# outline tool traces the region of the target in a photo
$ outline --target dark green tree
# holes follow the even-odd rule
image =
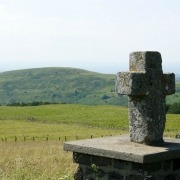
[[[180,114],[180,103],[175,103],[173,104],[168,107],[168,113],[175,114]]]

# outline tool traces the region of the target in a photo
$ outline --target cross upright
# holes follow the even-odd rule
[[[116,77],[116,93],[121,94],[128,95],[129,123],[130,139],[132,142],[141,143],[148,145],[159,145],[163,143],[163,134],[165,126],[166,116],[166,105],[165,101],[166,95],[169,95],[175,93],[175,77],[174,73],[163,74],[162,67],[162,63],[161,54],[158,52],[148,51],[143,52],[132,52],[130,55],[130,65],[129,72],[119,72]]]

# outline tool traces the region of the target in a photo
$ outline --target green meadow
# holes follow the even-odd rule
[[[104,135],[109,132],[116,133],[121,133],[128,132],[128,111],[126,107],[114,106],[98,106],[76,105],[71,105],[62,104],[58,105],[54,105],[32,106],[19,107],[7,106],[0,106],[0,136],[1,138],[6,136],[7,138],[15,136],[32,136],[43,137],[49,136],[53,138],[63,136],[75,136],[96,135],[98,132],[100,136],[104,131]],[[169,133],[173,135],[175,133],[180,129],[180,124],[179,122],[180,118],[180,114],[167,114],[166,128],[165,133]],[[82,129],[82,131],[79,130]]]
[[[80,139],[93,138],[105,136],[118,135],[128,133],[128,113],[127,108],[118,106],[98,106],[76,105],[70,105],[62,104],[60,105],[26,106],[27,107],[0,106],[0,175],[0,179],[15,180],[13,179],[22,180],[26,179],[51,180],[66,180],[73,179],[73,174],[78,166],[72,162],[72,152],[63,152],[63,142]],[[180,114],[167,114],[166,127],[164,135],[174,137],[178,133],[180,133]]]
[[[120,107],[116,106],[96,106],[74,105],[45,105],[43,106],[36,106],[18,107],[0,106],[0,137],[5,137],[9,139],[14,138],[14,136],[21,137],[35,137],[44,138],[48,137],[51,139],[56,139],[59,137],[70,136],[68,137],[75,136],[84,137],[97,136],[109,134],[118,134],[123,132],[128,131],[128,121],[127,108]]]

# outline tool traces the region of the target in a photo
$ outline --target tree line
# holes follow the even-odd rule
[[[172,114],[180,114],[180,102],[177,103],[169,104],[166,105],[166,109],[167,113]]]
[[[61,103],[53,102],[55,103],[51,102],[42,102],[35,101],[28,103],[20,102],[8,104],[5,106],[36,106],[43,105],[58,104],[67,104],[64,102],[59,102]],[[166,112],[170,114],[180,114],[180,102],[177,103],[169,104],[166,105]]]
[[[42,102],[35,101],[27,103],[22,102],[12,103],[6,104],[6,106],[38,106],[43,105],[58,104],[67,104],[64,102],[59,103],[55,102]]]

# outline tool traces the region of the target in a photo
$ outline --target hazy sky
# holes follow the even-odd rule
[[[75,67],[103,73],[115,73],[119,71],[128,71],[129,53],[133,51],[160,51],[163,61],[163,71],[170,72],[180,73],[180,0],[0,0],[0,71],[41,67]]]

